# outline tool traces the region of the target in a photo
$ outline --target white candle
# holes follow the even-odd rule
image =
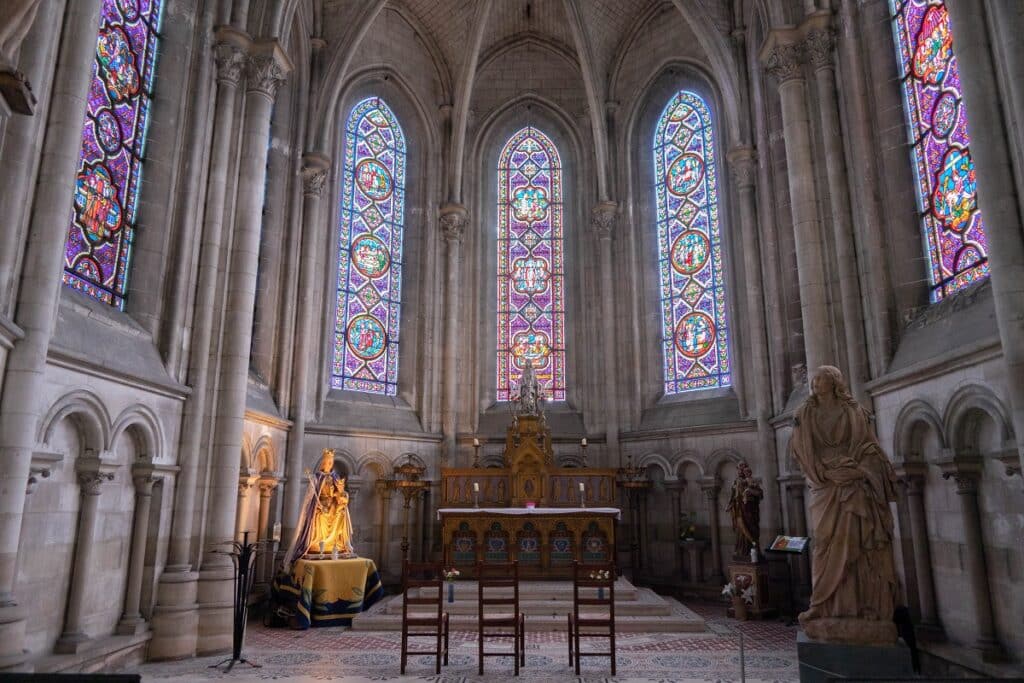
[[[478,438],[474,438],[473,441],[473,445],[474,447],[478,447],[480,446],[480,442]]]
[[[473,488],[474,492],[479,492],[479,484],[476,482],[473,483]]]
[[[579,488],[580,492],[584,492],[585,489],[584,482],[580,481],[582,482],[579,482]]]
[[[586,438],[582,438],[581,441],[581,445],[582,447],[586,447],[588,444],[587,445],[587,440]]]

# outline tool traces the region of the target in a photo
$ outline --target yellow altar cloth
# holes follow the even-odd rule
[[[351,625],[351,619],[372,605],[383,596],[383,587],[375,563],[369,558],[333,559],[304,559],[293,562],[290,582],[277,584],[275,588],[282,593],[294,596],[297,627]]]

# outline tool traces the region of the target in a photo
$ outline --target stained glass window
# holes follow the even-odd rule
[[[92,70],[72,212],[65,248],[63,283],[108,304],[123,308],[130,262],[154,75],[162,0],[103,0],[98,38]]]
[[[345,150],[339,225],[337,308],[331,384],[333,388],[391,395],[397,392],[406,161],[406,145],[403,131],[392,111],[382,99],[371,97],[356,103],[347,120],[345,130]]]
[[[717,187],[717,168],[711,116],[705,101],[697,94],[682,90],[669,101],[658,120],[653,142],[662,330],[664,392],[669,395],[691,390],[724,387],[731,385],[731,375]]]
[[[547,135],[528,125],[511,136],[502,150],[498,166],[497,371],[497,401],[511,400],[520,375],[528,362],[533,364],[540,389],[547,400],[563,401],[566,397],[564,326],[563,207],[561,162],[557,149]]]
[[[893,29],[901,71],[905,109],[916,179],[918,205],[923,225],[934,302],[988,275],[987,245],[981,212],[978,207],[974,164],[971,157],[967,115],[962,99],[959,72],[945,3],[936,0],[890,0],[893,17]]]

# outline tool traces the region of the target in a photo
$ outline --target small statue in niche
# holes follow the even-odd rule
[[[346,478],[339,476],[334,467],[334,455],[332,450],[324,448],[318,470],[312,474],[307,470],[310,486],[301,510],[297,534],[288,553],[287,560],[288,566],[304,555],[319,555],[323,553],[338,554],[348,557],[354,555],[352,544],[353,530],[348,507],[349,497],[345,489]]]
[[[518,402],[518,415],[535,416],[539,414],[539,388],[532,362],[528,361],[520,376]]]
[[[733,484],[727,510],[731,513],[732,525],[736,538],[734,550],[734,559],[756,561],[756,555],[752,552],[758,545],[760,517],[759,506],[764,495],[760,483],[753,478],[751,468],[744,460],[737,465],[737,476]]]
[[[790,447],[811,488],[810,518],[813,530],[812,561],[812,593],[809,609],[798,616],[807,635],[816,640],[862,644],[893,644],[898,636],[892,620],[897,586],[893,548],[893,520],[889,503],[895,499],[895,474],[871,427],[869,413],[853,399],[838,368],[823,365],[812,375],[811,394],[796,412]]]

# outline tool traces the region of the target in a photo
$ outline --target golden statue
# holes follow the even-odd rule
[[[345,489],[346,478],[338,476],[334,469],[334,455],[332,450],[324,449],[318,470],[314,473],[306,472],[311,486],[303,505],[296,536],[288,555],[288,565],[304,555],[319,556],[326,553],[349,557],[353,556],[352,537],[353,533],[348,506],[349,497]]]

